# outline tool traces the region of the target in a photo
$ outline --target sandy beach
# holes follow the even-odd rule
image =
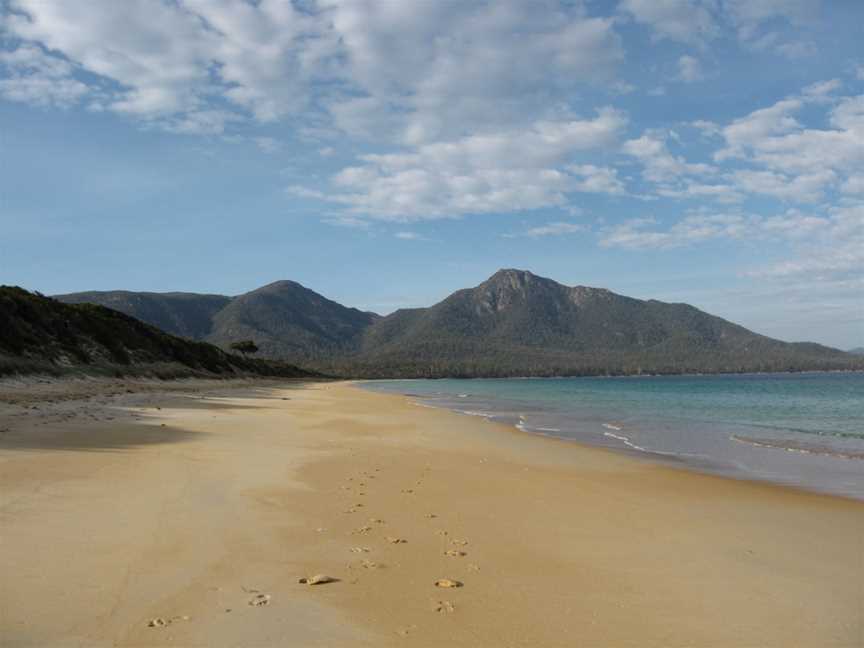
[[[864,503],[777,487],[697,474],[414,404],[408,398],[369,392],[349,383],[180,387],[130,385],[94,394],[61,388],[10,387],[3,390],[0,421],[0,640],[3,647],[154,646],[380,646],[791,647],[864,647]],[[297,581],[317,573],[336,581],[309,587]],[[459,587],[436,587],[445,578]]]

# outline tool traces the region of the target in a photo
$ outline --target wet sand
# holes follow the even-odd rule
[[[864,503],[686,472],[448,412],[417,406],[404,397],[367,392],[349,384],[323,383],[302,388],[249,385],[237,391],[141,391],[135,384],[89,399],[33,396],[33,385],[0,392],[0,519],[0,646],[487,646],[864,647]],[[309,586],[297,581],[317,573],[337,581]],[[446,578],[460,587],[435,587]]]

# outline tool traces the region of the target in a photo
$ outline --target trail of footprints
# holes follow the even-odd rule
[[[365,496],[368,484],[377,479],[380,468],[376,468],[371,472],[363,472],[357,477],[347,477],[347,483],[340,486],[338,490],[350,495]],[[464,549],[469,543],[464,539],[451,538],[448,530],[438,529],[433,532],[440,537],[448,548],[442,552],[445,557],[457,559],[465,558],[469,553]],[[369,537],[377,529],[386,527],[386,521],[380,518],[370,517],[367,522],[350,531],[350,535]],[[242,587],[244,593],[253,595],[245,602],[252,607],[265,607],[271,604],[272,596],[253,589]],[[340,579],[323,574],[316,574],[298,579],[300,584],[317,586],[340,582]],[[379,570],[387,565],[365,557],[347,565],[348,570]],[[442,614],[449,614],[456,611],[456,606],[452,601],[433,599],[431,600],[431,611]],[[148,621],[147,626],[151,628],[164,628],[178,621],[187,621],[191,618],[187,616],[165,618],[158,617]],[[441,589],[458,589],[465,585],[462,581],[451,578],[440,578],[429,586]],[[402,489],[401,494],[413,495],[423,482],[430,469],[426,467],[412,488]],[[382,540],[391,545],[399,546],[409,544],[408,539],[395,535],[385,535]],[[371,546],[357,545],[349,548],[350,552],[361,556],[374,552]],[[364,503],[356,501],[344,510],[344,514],[356,514],[366,507]],[[415,625],[395,631],[402,636],[407,636],[417,627]],[[425,513],[424,518],[431,521],[439,519],[436,513]],[[473,564],[467,564],[467,571],[478,571],[479,567]],[[348,582],[356,583],[360,581],[355,578]],[[225,608],[226,613],[232,612],[232,608]]]
[[[345,484],[339,486],[339,490],[351,497],[355,490],[357,495],[365,495],[370,484],[380,476],[381,468],[376,468],[372,471],[363,471],[359,475],[348,477]],[[433,532],[444,541],[447,548],[441,553],[446,557],[457,559],[465,558],[469,554],[464,548],[469,544],[467,540],[459,538],[451,538],[448,529],[437,529]],[[368,518],[366,523],[353,529],[350,533],[353,536],[370,536],[378,527],[387,525],[385,520],[374,518]],[[431,608],[435,613],[448,614],[456,612],[456,606],[452,601],[446,600],[431,599]],[[363,558],[358,561],[347,565],[348,569],[353,570],[357,568],[371,570],[382,568],[386,565],[367,558]],[[441,589],[456,589],[465,586],[462,581],[451,578],[442,578],[429,585]],[[409,488],[400,489],[400,494],[412,496],[421,488],[430,468],[426,467],[417,481]],[[401,545],[410,543],[407,539],[400,536],[386,535],[382,540],[393,545]],[[346,514],[358,514],[364,507],[364,503],[356,502],[342,512]],[[349,551],[356,554],[368,554],[374,550],[367,546],[352,546]],[[396,631],[402,636],[406,636],[417,627],[411,626]],[[424,518],[431,521],[439,519],[436,513],[425,513]],[[467,571],[478,571],[479,567],[470,563],[467,567]],[[360,582],[356,578],[352,583]]]

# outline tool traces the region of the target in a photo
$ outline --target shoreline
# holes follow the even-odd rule
[[[744,482],[641,461],[607,450],[522,432],[511,426],[415,405],[403,395],[372,393],[351,382],[252,386],[245,390],[135,396],[122,393],[77,419],[58,420],[48,405],[13,418],[12,430],[0,435],[0,513],[3,523],[0,574],[12,586],[0,589],[0,632],[8,646],[225,646],[248,645],[357,646],[617,646],[639,648],[786,646],[850,647],[864,645],[864,551],[864,506],[859,502],[762,483]],[[319,572],[339,581],[309,588],[296,581]],[[465,586],[437,589],[435,581],[448,578]]]
[[[796,484],[753,478],[743,475],[726,474],[706,469],[701,469],[687,462],[685,458],[674,454],[642,449],[620,448],[591,444],[579,439],[557,435],[554,431],[528,427],[519,422],[506,421],[494,415],[462,411],[445,406],[441,406],[424,403],[422,397],[410,394],[400,394],[393,392],[376,392],[372,393],[401,396],[413,405],[481,420],[486,423],[497,426],[508,432],[564,443],[586,451],[604,453],[624,458],[690,474],[747,484],[757,487],[765,487],[791,491],[804,495],[812,495],[843,500],[858,504],[864,503],[862,499],[854,496],[808,488]],[[358,387],[362,389],[361,381],[350,381]],[[743,444],[752,442],[735,439]],[[801,451],[806,454],[810,452]]]
[[[580,394],[592,392],[574,388],[571,396],[580,404],[563,406],[559,401],[534,396],[532,392],[493,387],[496,382],[507,383],[510,379],[493,379],[477,391],[460,392],[461,385],[451,384],[439,391],[414,390],[408,384],[416,381],[355,381],[358,387],[374,393],[400,394],[426,407],[505,424],[532,435],[569,441],[588,448],[601,448],[640,460],[684,468],[696,473],[774,485],[864,502],[864,447],[859,436],[839,433],[825,437],[821,433],[771,426],[745,420],[693,419],[682,416],[665,417],[654,411],[613,411],[608,401],[599,409],[591,403],[583,403]],[[625,390],[615,397],[627,400],[634,393]],[[755,451],[734,450],[735,446],[748,447]],[[788,374],[770,374],[781,379]],[[804,461],[805,456],[816,461]],[[697,428],[701,433],[690,433]]]

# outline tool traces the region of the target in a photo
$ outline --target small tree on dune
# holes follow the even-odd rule
[[[245,357],[249,354],[253,354],[259,351],[259,347],[251,340],[246,340],[240,341],[231,344],[230,347],[232,350],[240,352]]]

